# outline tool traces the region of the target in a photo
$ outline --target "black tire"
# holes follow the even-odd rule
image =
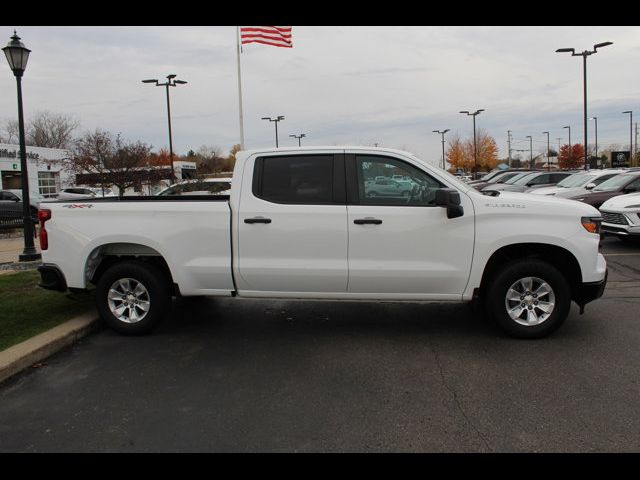
[[[484,300],[486,313],[507,335],[517,338],[542,338],[556,331],[564,322],[569,314],[571,303],[571,289],[567,280],[561,272],[553,266],[545,261],[534,259],[524,259],[505,266],[490,280]],[[512,285],[525,277],[534,277],[544,281],[550,286],[555,297],[555,304],[549,316],[536,325],[523,325],[511,317],[507,310],[507,304],[514,305],[506,301],[507,294]],[[532,306],[534,314],[539,313],[538,307]],[[533,300],[532,296],[526,296],[524,301]],[[523,310],[523,315],[527,316],[527,312]],[[528,305],[524,308],[531,310]],[[524,318],[519,321],[525,322]]]
[[[99,279],[96,286],[96,306],[103,321],[111,328],[124,335],[139,335],[148,333],[162,320],[169,310],[171,305],[171,297],[169,281],[164,273],[155,266],[143,262],[125,261],[114,265],[108,268]],[[143,316],[143,318],[132,323],[127,323],[115,316],[110,305],[108,295],[114,283],[124,279],[132,279],[142,285],[147,293],[141,296],[142,301],[149,302],[145,313],[141,307],[134,307],[135,315]],[[131,316],[131,307],[124,307],[124,312],[129,312],[129,316]]]

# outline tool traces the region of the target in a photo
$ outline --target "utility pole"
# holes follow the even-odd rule
[[[444,135],[451,129],[445,129],[444,131],[434,130],[431,132],[441,134],[442,138],[442,165],[443,171],[445,168],[445,140]]]
[[[509,169],[511,166],[511,132],[512,131],[508,130],[508,163]]]

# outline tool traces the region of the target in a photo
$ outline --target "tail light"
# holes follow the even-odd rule
[[[46,209],[42,209],[38,211],[38,219],[40,223],[40,230],[39,235],[40,249],[44,251],[48,249],[48,237],[47,232],[45,226],[45,222],[51,218],[51,210]]]

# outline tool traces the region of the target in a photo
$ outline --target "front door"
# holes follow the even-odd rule
[[[419,298],[460,299],[468,280],[471,265],[474,240],[474,217],[471,202],[465,194],[460,194],[464,211],[463,217],[448,219],[446,209],[435,205],[435,191],[445,186],[418,166],[397,158],[374,155],[347,155],[349,255],[349,273],[348,292],[367,295],[379,294],[379,298]],[[380,195],[375,184],[394,175],[402,175],[405,179],[395,195]]]

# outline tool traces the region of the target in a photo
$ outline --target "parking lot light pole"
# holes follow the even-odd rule
[[[562,127],[568,129],[568,140],[570,148],[570,155],[571,153],[572,148],[571,139],[571,127],[569,126]]]
[[[595,149],[596,165],[597,167],[598,157],[598,136],[597,117],[593,116],[595,117],[590,117],[590,120],[594,120],[595,122]],[[601,168],[603,168],[602,164],[601,163]]]
[[[466,114],[473,117],[473,121],[474,155],[474,172],[473,179],[476,179],[477,175],[477,154],[476,131],[476,116],[485,110],[483,109],[479,109],[472,113],[468,111],[460,111],[459,113]]]
[[[437,130],[433,130],[433,133],[436,133],[441,134],[442,138],[442,165],[443,171],[445,168],[445,140],[444,135],[451,129],[446,129],[442,131]]]
[[[176,74],[167,75],[167,81],[163,83],[159,83],[157,79],[142,80],[142,83],[155,83],[155,86],[165,86],[166,88],[167,111],[168,117],[169,145],[170,152],[171,172],[171,180],[173,184],[175,181],[175,172],[174,167],[172,139],[171,117],[170,106],[169,87],[174,87],[178,85],[186,84],[188,82],[181,80],[175,80]]]
[[[305,138],[306,136],[306,134],[302,133],[298,135],[289,135],[289,137],[292,137],[298,139],[299,148],[301,145],[301,138]]]
[[[550,147],[550,142],[549,137],[550,133],[547,131],[541,133],[548,135],[547,136],[547,163],[548,171],[550,171],[550,161],[549,157]]]
[[[633,148],[633,138],[632,133],[633,135],[633,130],[632,111],[624,111],[623,114],[630,114],[630,164],[633,165],[633,153],[634,155]]]
[[[21,81],[31,50],[27,49],[21,41],[14,29],[14,34],[6,47],[2,49],[4,52],[10,67],[16,77],[17,87],[20,160],[21,166],[21,182],[23,217],[23,224],[24,246],[23,252],[19,257],[19,261],[33,261],[41,258],[41,254],[36,251],[34,244],[34,228],[31,215],[26,152]]]
[[[530,169],[533,170],[533,165],[532,148],[532,136],[529,135],[525,137],[530,139]]]
[[[268,117],[262,117],[263,120],[267,120],[275,123],[275,132],[276,144],[276,148],[278,148],[278,122],[283,120],[286,118],[283,116],[278,116],[274,118]]]
[[[558,53],[571,53],[572,56],[583,56],[583,89],[584,133],[584,169],[587,170],[587,126],[588,122],[587,118],[587,56],[597,53],[597,49],[613,44],[613,42],[603,42],[593,46],[593,51],[585,50],[579,53],[576,53],[574,48],[563,48],[555,50]]]

